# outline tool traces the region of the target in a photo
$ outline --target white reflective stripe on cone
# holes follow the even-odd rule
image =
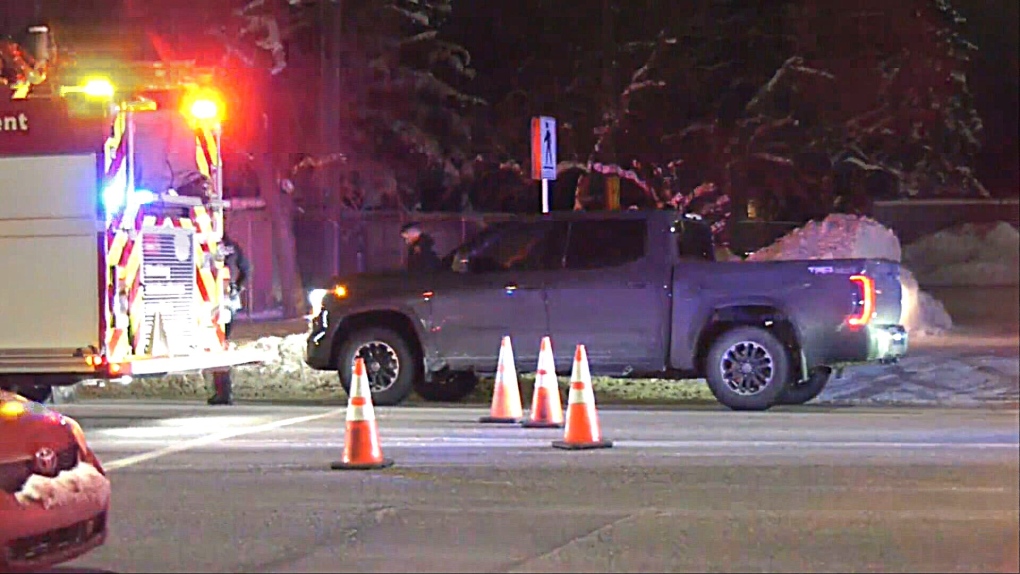
[[[357,358],[353,370],[352,384],[346,417],[346,421],[350,422],[365,421],[371,421],[375,420],[374,410],[371,398],[371,392],[368,379],[364,369],[363,359]]]

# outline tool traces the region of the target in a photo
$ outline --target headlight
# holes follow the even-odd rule
[[[328,291],[324,289],[316,289],[309,291],[308,300],[311,306],[314,315],[318,315],[318,313],[321,309],[323,301]]]
[[[316,289],[309,292],[308,299],[312,309],[312,316],[318,316],[322,310],[324,300],[326,296],[331,294],[338,298],[343,298],[347,296],[347,290],[345,286],[341,285],[337,285],[332,290],[320,289]]]

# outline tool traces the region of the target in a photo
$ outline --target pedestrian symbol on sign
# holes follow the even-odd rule
[[[543,147],[544,151],[543,156],[543,164],[547,165],[551,165],[555,163],[555,155],[552,146],[552,127],[550,122],[547,120],[543,122],[544,133],[543,140]]]
[[[533,118],[531,128],[532,150],[532,177],[536,180],[556,180],[557,155],[557,127],[555,118],[543,116]]]
[[[553,117],[541,116],[532,118],[531,127],[531,156],[532,178],[542,182],[542,197],[543,213],[548,213],[550,207],[549,202],[549,181],[556,180],[557,158],[556,121]]]

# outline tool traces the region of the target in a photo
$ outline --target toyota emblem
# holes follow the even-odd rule
[[[35,472],[43,476],[52,477],[56,475],[58,463],[57,456],[54,450],[48,447],[44,447],[37,451],[35,455]]]

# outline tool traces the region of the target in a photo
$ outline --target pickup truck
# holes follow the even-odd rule
[[[777,404],[803,404],[819,395],[835,370],[860,362],[894,362],[907,352],[907,332],[901,324],[900,264],[889,260],[860,259],[753,262],[716,262],[710,228],[696,217],[665,210],[607,212],[567,212],[518,218],[489,226],[445,257],[441,269],[432,273],[376,272],[337,278],[318,294],[305,356],[306,364],[317,370],[338,370],[343,388],[350,389],[351,366],[358,355],[365,360],[375,404],[397,405],[414,390],[426,400],[459,400],[472,391],[479,375],[495,373],[501,337],[508,334],[514,342],[517,368],[524,373],[537,364],[540,338],[551,336],[557,372],[569,373],[575,344],[585,343],[592,374],[617,377],[704,378],[718,402],[734,410],[765,410]]]

